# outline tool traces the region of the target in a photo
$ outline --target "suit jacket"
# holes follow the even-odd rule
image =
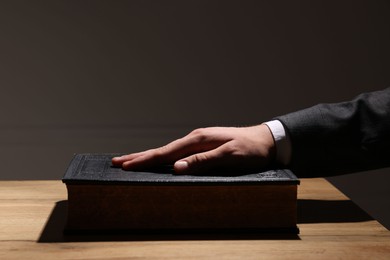
[[[361,94],[352,101],[332,104],[321,104],[293,113],[278,117],[287,130],[291,139],[292,151],[291,167],[298,176],[305,177],[327,176],[385,167],[390,166],[390,87],[385,90]]]

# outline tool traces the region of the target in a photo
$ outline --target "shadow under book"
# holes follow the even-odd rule
[[[63,179],[68,191],[68,213],[65,233],[117,232],[188,231],[237,231],[298,233],[297,222],[297,187],[299,180],[289,170],[281,169],[252,174],[229,176],[202,176],[180,175],[164,172],[138,172],[126,171],[111,166],[111,158],[116,154],[77,154],[71,162]]]

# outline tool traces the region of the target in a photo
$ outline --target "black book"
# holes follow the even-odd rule
[[[297,234],[297,186],[300,180],[288,169],[278,169],[249,174],[224,176],[220,172],[214,176],[177,175],[168,169],[156,169],[152,171],[144,172],[125,171],[112,166],[111,159],[117,154],[76,154],[73,159],[63,179],[68,191],[68,212],[66,232],[95,231],[139,231],[164,230],[168,231],[181,230],[248,230],[293,232]]]

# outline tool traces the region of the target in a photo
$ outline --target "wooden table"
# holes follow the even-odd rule
[[[135,258],[180,259],[197,258],[220,259],[374,259],[390,259],[390,232],[370,217],[334,187],[324,179],[303,179],[299,188],[299,198],[298,202],[299,212],[298,218],[300,235],[262,234],[215,234],[149,235],[63,236],[62,231],[66,213],[66,187],[59,181],[0,181],[0,259],[128,259]]]

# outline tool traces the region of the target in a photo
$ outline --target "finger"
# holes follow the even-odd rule
[[[195,131],[182,138],[176,140],[160,148],[156,149],[156,155],[163,157],[169,158],[171,162],[175,161],[181,158],[183,158],[196,153],[202,152],[213,149],[223,144],[227,140],[220,140],[211,136],[204,134],[199,134]]]
[[[223,145],[214,149],[205,152],[197,153],[182,159],[178,161],[174,164],[174,169],[176,173],[183,174],[193,174],[198,173],[207,172],[211,170],[227,164],[231,157],[228,152],[225,145]]]
[[[205,149],[207,149],[206,146],[200,146],[194,147],[190,139],[182,141],[177,140],[165,146],[156,149],[152,149],[147,151],[136,154],[127,155],[120,159],[122,162],[122,168],[126,170],[139,170],[148,168],[152,168],[160,165],[167,164],[171,164],[177,160],[199,151],[201,152]]]
[[[145,153],[126,161],[122,163],[122,168],[125,170],[140,170],[154,167],[155,166],[163,163],[160,158],[155,153],[151,151],[150,151],[146,153]]]
[[[123,168],[127,170],[131,170],[147,168],[157,166],[163,164],[171,164],[176,161],[189,155],[207,151],[215,148],[227,141],[205,135],[197,134],[193,132],[188,135],[180,139],[178,139],[162,147],[156,149],[152,149],[147,151],[136,154],[126,156],[117,160],[116,162],[121,162]]]
[[[113,157],[111,160],[113,166],[121,166],[123,162],[123,161],[120,156],[118,157]]]
[[[124,162],[133,160],[134,159],[138,157],[143,155],[143,154],[148,151],[143,151],[145,152],[134,153],[126,155],[119,156],[115,157],[112,158],[112,164],[115,166],[121,166]]]

